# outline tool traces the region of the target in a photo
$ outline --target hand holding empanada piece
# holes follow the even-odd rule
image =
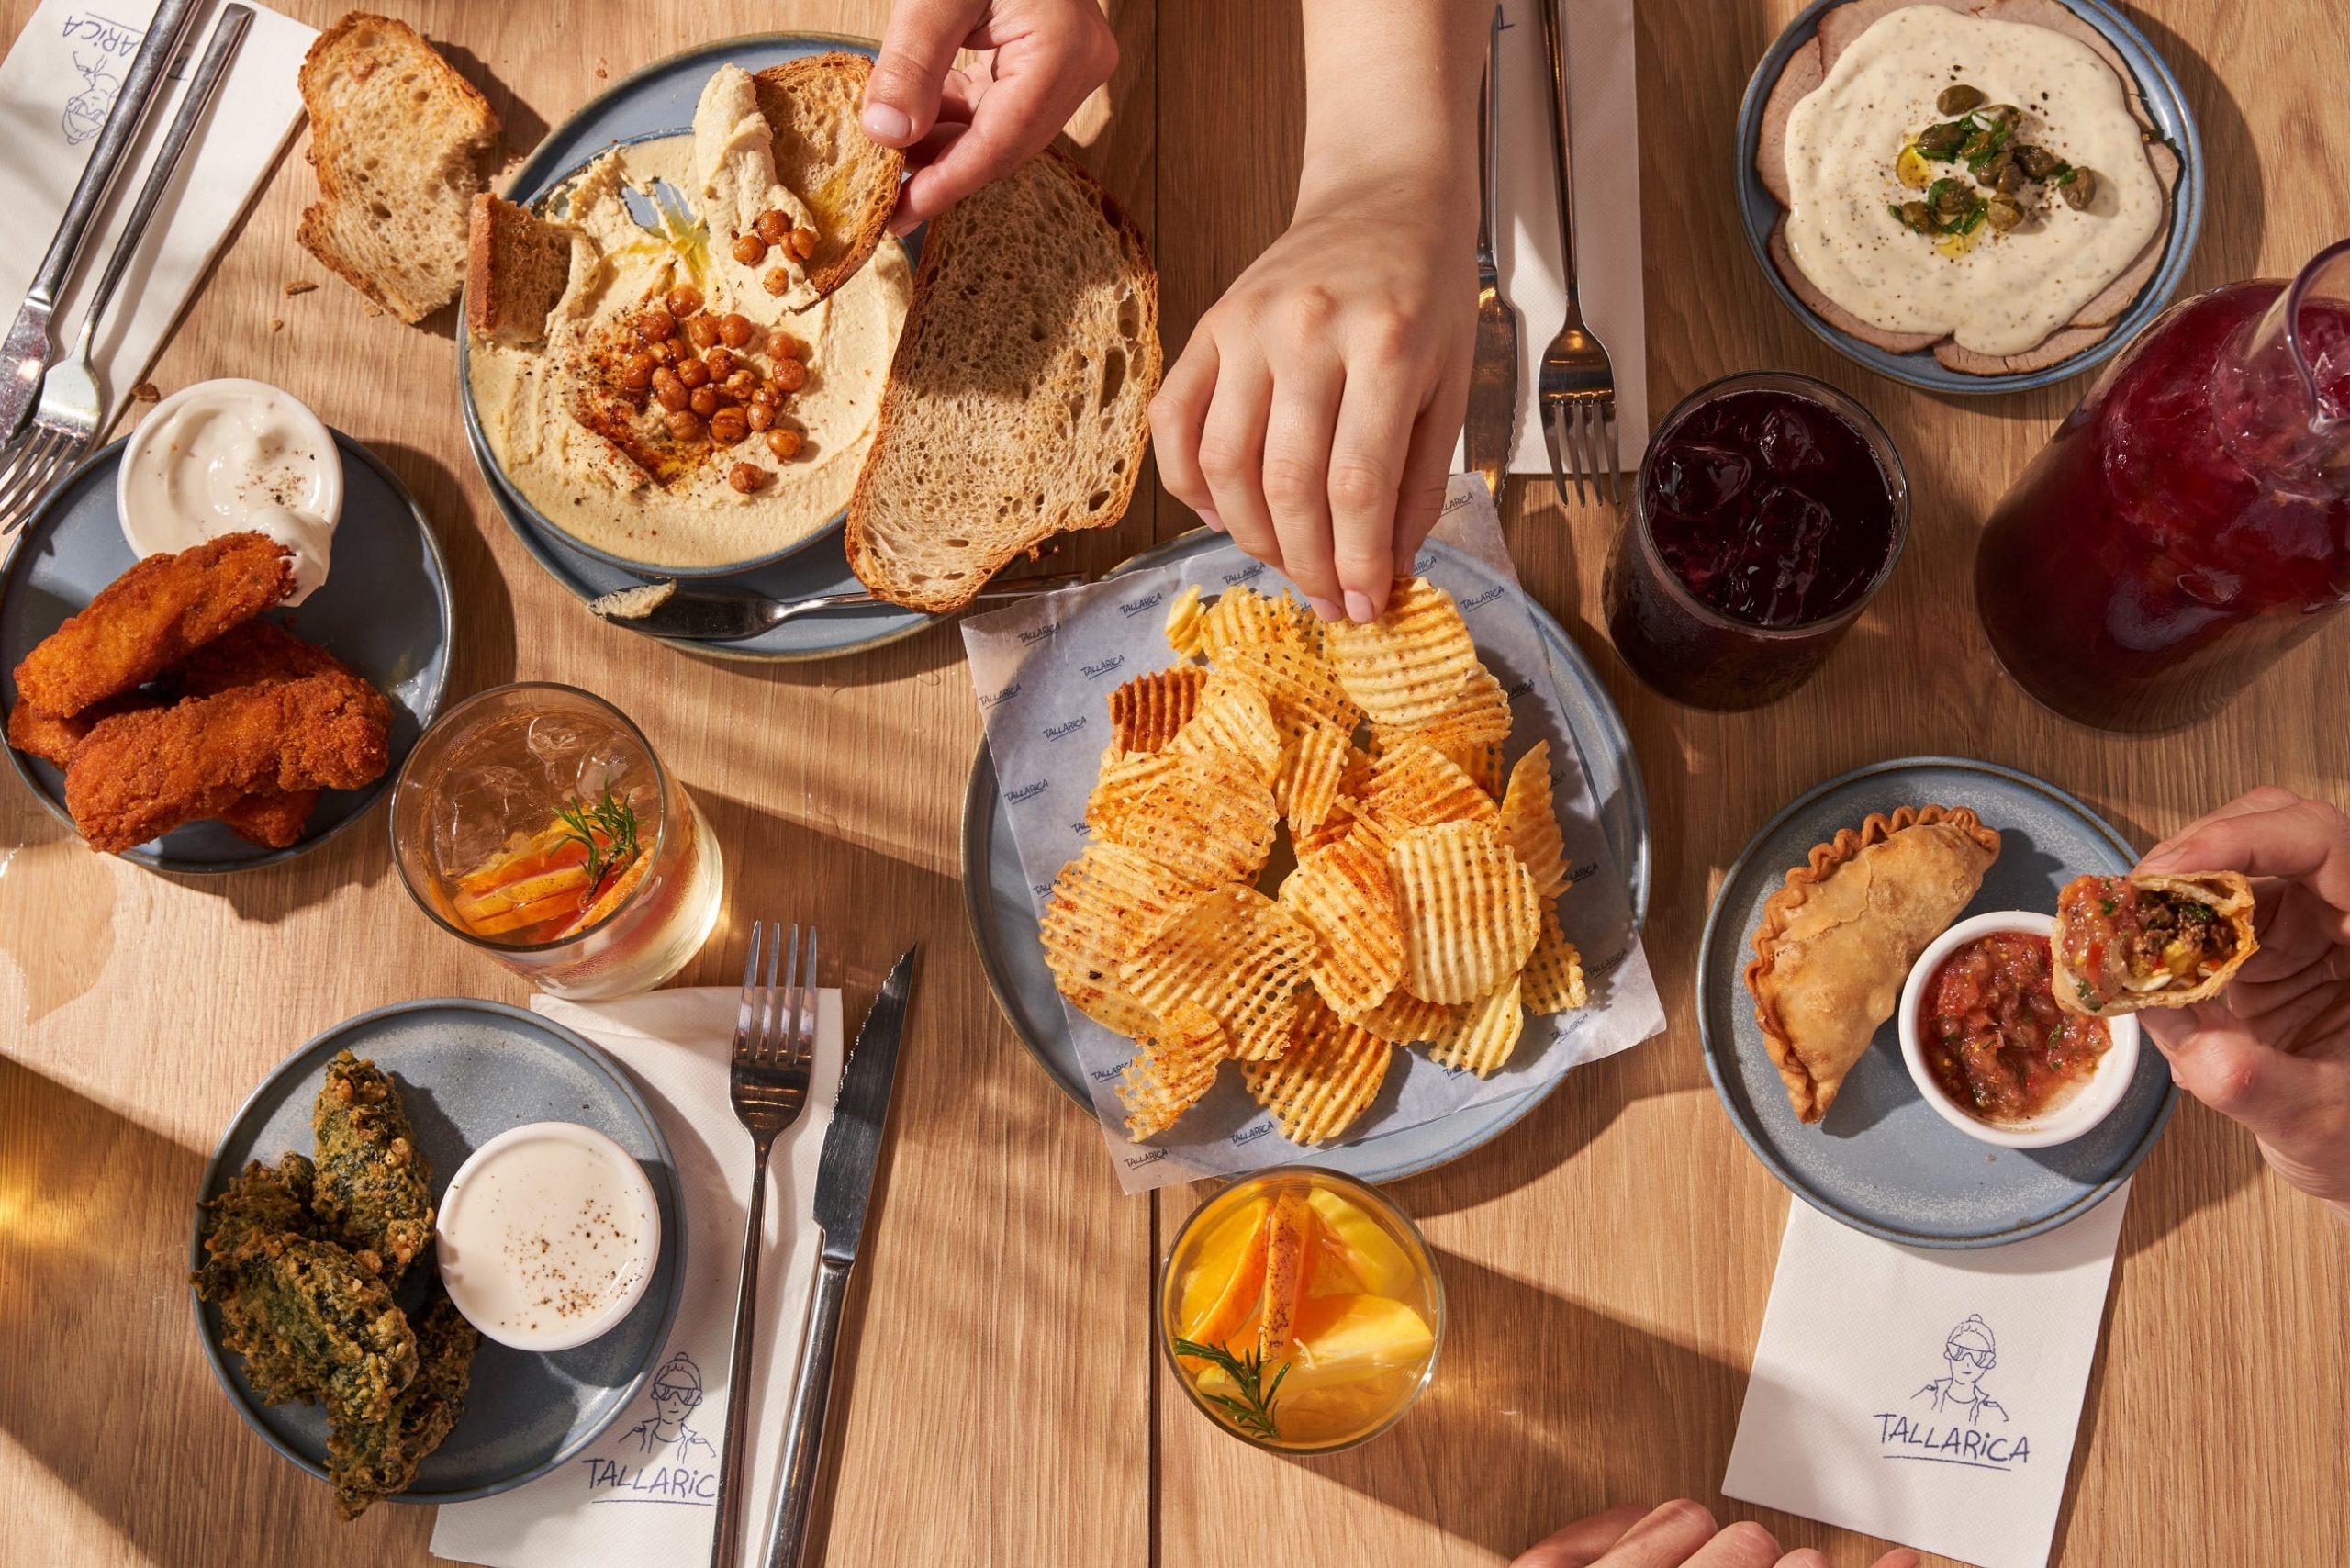
[[[2054,997],[2060,1006],[2080,1014],[2105,1016],[2149,1008],[2177,1008],[2216,996],[2257,946],[2254,926],[2255,896],[2246,877],[2234,870],[2177,875],[2081,876],[2060,893],[2053,943]]]
[[[1878,1026],[1894,1013],[1910,965],[1974,898],[1999,850],[2000,835],[1966,809],[1925,805],[1870,816],[1859,830],[1841,830],[1832,841],[1818,846],[1765,903],[1746,976],[1766,1043],[1800,1121],[1820,1121]]]

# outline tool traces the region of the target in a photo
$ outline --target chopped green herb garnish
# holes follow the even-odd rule
[[[590,804],[574,796],[555,812],[565,831],[562,842],[578,842],[585,848],[588,891],[584,902],[592,902],[609,872],[631,863],[639,852],[639,820],[633,807],[615,794],[608,778],[599,800]]]
[[[2115,913],[2117,908],[2116,901],[2110,898],[2100,899],[2100,910],[2103,914],[2109,916]]]
[[[2177,906],[2181,917],[2192,924],[2208,924],[2213,920],[2213,913],[2210,907],[2202,903],[2186,901],[2180,901]]]
[[[2101,1002],[2098,1002],[2089,985],[2084,980],[2076,980],[2076,985],[2079,999],[2093,1012],[2101,1011]]]

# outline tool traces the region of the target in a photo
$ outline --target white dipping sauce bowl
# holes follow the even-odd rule
[[[296,588],[285,602],[297,606],[324,581],[330,568],[332,538],[344,500],[344,474],[334,435],[311,409],[281,387],[247,378],[220,378],[193,384],[157,402],[129,436],[117,468],[116,497],[118,518],[130,550],[140,557],[182,552],[228,532],[262,532],[294,552]]]
[[[2049,937],[2055,923],[2052,915],[2031,912],[2013,911],[1986,913],[1957,923],[1929,946],[1911,968],[1901,994],[1897,1021],[1902,1057],[1923,1098],[1944,1120],[1980,1142],[2009,1148],[2039,1148],[2067,1143],[2087,1134],[2109,1115],[2124,1098],[2134,1076],[2140,1050],[2140,1029],[2135,1016],[2125,1014],[2105,1018],[2110,1042],[2091,1077],[2052,1110],[2023,1121],[1989,1123],[1952,1099],[1943,1090],[1925,1059],[1919,1030],[1919,1011],[1933,976],[1952,952],[1975,939],[1997,933],[2012,932]]]
[[[653,1186],[635,1159],[610,1137],[591,1127],[562,1121],[519,1126],[487,1141],[459,1167],[442,1197],[435,1223],[437,1266],[453,1305],[486,1337],[521,1350],[554,1351],[586,1344],[615,1327],[643,1297],[662,1245],[659,1210]]]

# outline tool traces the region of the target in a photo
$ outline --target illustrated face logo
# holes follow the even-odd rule
[[[121,84],[110,72],[107,61],[87,62],[76,54],[75,66],[86,84],[84,89],[65,105],[61,123],[69,144],[77,145],[98,136],[111,112]]]

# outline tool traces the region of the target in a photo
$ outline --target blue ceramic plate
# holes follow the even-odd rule
[[[311,1109],[327,1064],[341,1048],[373,1060],[394,1079],[431,1169],[436,1204],[453,1173],[476,1148],[509,1127],[549,1119],[584,1124],[608,1135],[638,1160],[654,1184],[660,1213],[663,1249],[642,1299],[619,1327],[588,1345],[557,1353],[528,1353],[484,1338],[474,1360],[464,1413],[443,1444],[422,1462],[413,1484],[397,1501],[437,1504],[469,1500],[509,1489],[562,1465],[621,1415],[652,1372],[679,1303],[685,1229],[671,1153],[653,1115],[626,1076],[608,1056],[576,1033],[511,1006],[461,998],[405,1002],[364,1014],[330,1028],[278,1066],[241,1106],[204,1174],[201,1197],[215,1198],[250,1159],[273,1165],[285,1150],[312,1151]],[[221,1350],[219,1313],[190,1292],[199,1332],[215,1375],[244,1420],[274,1448],[313,1475],[325,1476],[326,1418],[313,1404],[263,1405],[244,1378],[241,1358]],[[412,1310],[427,1289],[429,1255],[402,1283],[397,1298]],[[200,1215],[191,1235],[190,1268],[202,1262]]]
[[[968,785],[962,826],[962,877],[967,915],[991,991],[1020,1040],[1061,1090],[1089,1118],[1093,1111],[1063,1005],[1043,956],[1032,900],[988,747],[981,742]],[[1525,599],[1553,659],[1568,725],[1599,807],[1600,824],[1617,861],[1626,870],[1635,926],[1644,922],[1649,898],[1650,841],[1644,786],[1621,716],[1590,666],[1557,622],[1539,603],[1495,577],[1494,584]],[[1371,1183],[1395,1180],[1438,1166],[1485,1144],[1526,1115],[1564,1078],[1525,1094],[1467,1108],[1429,1123],[1315,1152],[1314,1162]],[[1123,563],[1110,576],[1158,566],[1228,543],[1203,528]]]
[[[2098,30],[2121,57],[2156,128],[2181,157],[2182,175],[2172,196],[2166,247],[2159,268],[2109,334],[2076,356],[2037,371],[2002,375],[1972,375],[1946,369],[1926,350],[1897,355],[1840,330],[1818,317],[1796,296],[1769,257],[1767,239],[1784,211],[1754,168],[1764,106],[1790,55],[1816,37],[1819,17],[1843,0],[1813,0],[1778,37],[1751,77],[1740,109],[1735,141],[1734,184],[1744,233],[1764,277],[1790,311],[1818,336],[1852,360],[1889,378],[1931,391],[1967,394],[2014,392],[2053,384],[2089,369],[2114,354],[2164,308],[2183,277],[2195,246],[2202,217],[2204,162],[2196,123],[2176,74],[2138,29],[2103,0],[2063,0],[2076,16]]]
[[[872,56],[878,47],[869,39],[797,33],[750,36],[715,42],[665,59],[621,81],[552,130],[509,184],[509,198],[528,205],[543,197],[613,145],[677,132],[689,126],[702,87],[720,64],[734,63],[752,73],[788,60],[839,49]],[[469,445],[509,527],[540,565],[582,602],[650,581],[679,579],[755,592],[786,602],[863,589],[842,556],[838,521],[773,556],[722,572],[669,569],[629,561],[587,545],[562,532],[506,481],[484,439],[469,386],[467,334],[458,333],[457,382]],[[818,659],[871,648],[919,632],[936,618],[889,604],[800,616],[753,639],[720,644],[659,638],[680,649],[718,657],[774,661]],[[911,257],[919,253],[919,233],[906,241]]]
[[[313,849],[358,823],[385,790],[419,735],[439,711],[447,675],[453,615],[444,566],[430,524],[398,479],[360,443],[337,431],[346,495],[328,579],[301,607],[274,611],[270,617],[332,653],[385,691],[393,704],[389,767],[377,782],[356,791],[324,791],[299,842],[276,851],[252,845],[214,821],[192,823],[121,856],[149,868],[175,873],[222,873],[276,864]],[[100,450],[52,493],[26,528],[0,577],[0,702],[16,702],[13,669],[28,651],[136,562],[122,534],[116,501],[116,478],[123,441]],[[17,771],[52,813],[70,826],[60,768],[10,750]]]
[[[2091,1133],[2070,1144],[2033,1151],[1997,1148],[1968,1137],[1924,1103],[1902,1059],[1894,1021],[1885,1023],[1821,1123],[1807,1126],[1796,1121],[1755,1018],[1743,974],[1763,903],[1815,845],[1907,803],[1969,807],[2003,836],[2002,849],[1965,915],[2002,910],[2053,911],[2059,890],[2076,874],[2123,874],[2139,857],[2124,838],[2076,799],[2034,778],[1997,765],[1956,757],[1919,757],[1880,763],[1828,781],[1795,801],[1760,831],[1725,877],[1708,915],[1698,958],[1696,1012],[1707,1069],[1736,1128],[1773,1174],[1812,1206],[1860,1230],[1899,1244],[1940,1249],[2001,1245],[2055,1228],[2087,1211],[2115,1189],[2150,1151],[2174,1104],[2165,1060],[2149,1047],[2121,1104]]]

